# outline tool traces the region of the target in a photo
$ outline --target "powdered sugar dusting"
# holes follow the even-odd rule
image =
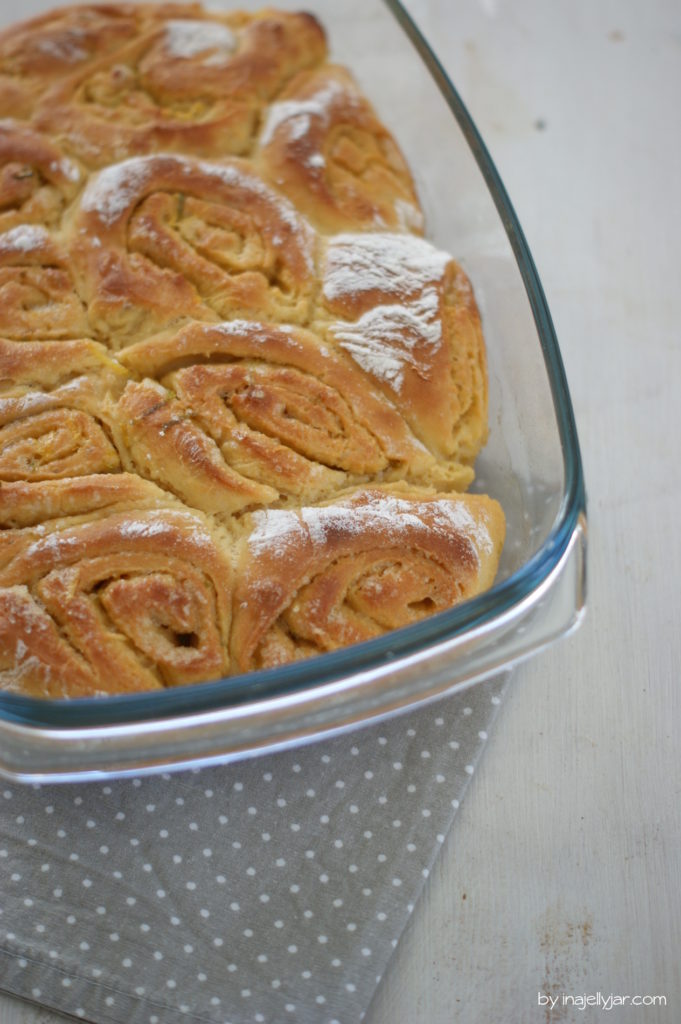
[[[423,350],[424,346],[433,351],[441,345],[442,327],[439,315],[439,298],[435,288],[427,288],[416,300],[403,304],[380,305],[367,311],[355,323],[335,322],[329,330],[339,345],[349,353],[364,370],[399,393],[404,383],[405,370],[410,367],[423,374],[428,369]],[[421,349],[416,356],[417,345]]]
[[[132,519],[122,523],[119,528],[119,532],[121,536],[127,539],[138,538],[147,538],[164,534],[168,532],[168,524],[159,519]]]
[[[184,19],[174,19],[166,22],[165,48],[171,56],[183,59],[190,59],[209,51],[213,51],[202,63],[213,65],[226,62],[237,46],[237,41],[233,32],[226,26],[214,21],[204,21]]]
[[[36,556],[39,557],[46,554],[56,563],[60,561],[66,552],[79,544],[79,538],[72,533],[66,534],[61,534],[58,532],[54,532],[47,537],[37,540],[26,549],[26,557],[30,559]]]
[[[0,235],[0,247],[3,251],[28,252],[37,250],[49,243],[50,235],[44,227],[36,225],[23,224],[15,227]]]
[[[316,507],[302,507],[298,513],[286,510],[266,510],[254,514],[254,529],[249,539],[250,552],[257,557],[264,554],[281,553],[284,548],[294,545],[300,548],[308,538],[315,550],[323,549],[331,536],[365,537],[368,547],[375,546],[378,536],[388,536],[391,542],[407,544],[435,532],[448,539],[454,535],[463,536],[470,544],[477,558],[482,554],[492,554],[493,545],[484,515],[477,520],[463,500],[454,498],[420,502],[407,500],[391,494],[370,494],[362,496],[362,502]]]
[[[306,100],[282,100],[271,105],[261,134],[260,143],[262,147],[268,145],[281,125],[285,125],[290,138],[299,139],[310,130],[312,117],[319,118],[328,123],[331,103],[343,92],[342,86],[331,80]]]
[[[188,546],[213,550],[214,546],[212,538],[198,517],[190,512],[176,511],[165,511],[160,515],[154,513],[140,514],[135,518],[131,517],[130,513],[122,514],[120,519],[112,520],[112,524],[118,536],[127,540],[158,538],[163,538],[164,549],[169,549],[178,537]]]
[[[136,197],[148,178],[150,163],[155,157],[134,157],[108,167],[90,179],[82,196],[81,207],[84,211],[98,213],[99,219],[107,225],[111,225],[125,210]]]
[[[377,289],[387,295],[409,296],[426,286],[440,280],[451,257],[423,239],[409,234],[378,233],[340,234],[331,240],[328,247],[323,292],[325,298],[331,301]]]
[[[70,181],[74,183],[78,182],[81,176],[80,171],[76,164],[67,158],[65,157],[58,161],[55,161],[50,165],[52,170],[59,172]]]
[[[277,509],[258,511],[253,515],[254,529],[249,537],[248,544],[250,552],[257,557],[273,552],[281,552],[284,547],[292,545],[299,545],[305,542],[305,531],[296,513],[292,511]]]
[[[230,187],[248,190],[266,202],[288,226],[299,242],[301,252],[309,270],[313,269],[312,251],[314,240],[312,229],[289,201],[275,193],[258,178],[245,172],[234,164],[223,164],[191,159],[181,156],[161,154],[130,158],[107,168],[90,180],[83,194],[81,208],[87,212],[97,212],[101,221],[108,226],[112,225],[143,192],[155,165],[162,161],[174,166],[185,175],[197,173],[217,178]],[[281,248],[286,248],[290,240],[279,238]]]
[[[424,225],[424,218],[420,209],[412,203],[399,198],[394,200],[393,205],[399,225],[405,229],[412,231],[418,231],[423,229]]]
[[[47,37],[38,40],[36,44],[38,50],[48,56],[66,63],[75,63],[88,58],[89,54],[76,40],[82,36],[82,31],[74,28],[67,35]]]

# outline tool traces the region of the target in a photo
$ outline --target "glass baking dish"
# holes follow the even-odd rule
[[[577,435],[557,340],[532,258],[501,180],[461,99],[399,0],[315,0],[307,5],[327,27],[332,58],[348,65],[406,153],[426,213],[428,238],[457,258],[471,278],[482,315],[488,354],[490,397],[490,438],[477,463],[474,488],[499,499],[507,516],[507,539],[497,581],[492,590],[451,610],[380,638],[307,661],[203,684],[120,697],[46,701],[0,692],[0,772],[18,781],[74,781],[222,762],[333,733],[463,688],[508,668],[575,627],[584,611],[586,532],[584,483]],[[51,2],[24,4],[25,16],[48,10]],[[257,9],[262,4],[241,2],[242,9]],[[277,6],[297,9],[300,4],[283,2]],[[11,20],[3,10],[0,23]]]

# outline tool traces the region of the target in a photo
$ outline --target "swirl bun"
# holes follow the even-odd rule
[[[341,489],[380,474],[387,478],[421,479],[433,468],[433,461],[392,406],[350,360],[321,344],[315,335],[302,329],[234,319],[217,325],[196,323],[127,348],[120,357],[123,363],[139,373],[157,377],[177,396],[174,407],[176,421],[197,423],[219,446],[225,460],[234,470],[273,490],[267,505],[281,496],[306,501],[328,498]]]
[[[365,640],[447,608],[492,584],[504,535],[504,519],[499,504],[484,496],[445,496],[426,491],[374,489],[358,492],[333,504],[301,508],[297,511],[275,510],[254,514],[250,533],[244,542],[236,588],[232,650],[240,670],[268,667]]]
[[[211,163],[178,156],[162,155],[131,159],[112,166],[92,178],[85,189],[75,220],[71,252],[94,331],[117,348],[183,317],[217,319],[219,315],[242,315],[256,311],[298,323],[308,316],[314,281],[314,235],[309,227],[288,202],[265,185],[245,164],[236,161]]]
[[[155,508],[105,510],[98,492],[100,478],[89,478],[90,487],[70,494],[70,481],[60,481],[61,492],[74,515],[20,530],[0,554],[0,609],[4,612],[0,629],[0,677],[6,686],[49,696],[142,690],[218,677],[228,671],[227,649],[230,619],[230,564],[224,552],[214,538],[208,523],[199,514],[170,505],[161,491]],[[40,500],[30,496],[31,484],[22,484],[18,503]]]
[[[106,412],[105,396],[121,387],[125,374],[121,367],[111,361],[103,348],[90,341],[62,342],[13,342],[0,339],[0,481],[38,481],[115,471],[121,468],[119,455],[111,439],[111,422]]]
[[[455,457],[462,465],[470,465],[487,437],[487,378],[485,352],[479,314],[467,276],[451,257],[420,238],[404,234],[339,234],[328,241],[325,256],[322,318],[339,317],[326,325],[327,335],[373,377],[379,387],[394,401],[418,437],[432,450],[444,456]]]
[[[326,232],[349,230],[406,229],[418,232],[423,231],[423,218],[408,167],[394,139],[379,120],[346,68],[330,65],[320,69],[302,72],[291,81],[271,106],[260,137],[260,161],[262,168],[319,230]]]

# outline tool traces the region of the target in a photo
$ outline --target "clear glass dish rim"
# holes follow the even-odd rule
[[[485,626],[529,597],[557,567],[587,507],[580,449],[568,387],[557,338],[539,276],[519,222],[496,167],[461,97],[401,0],[381,0],[405,32],[434,79],[466,139],[502,221],[524,283],[543,354],[554,405],[564,464],[564,492],[554,526],[539,551],[510,577],[474,599],[418,623],[353,646],[301,662],[204,683],[137,694],[54,700],[28,697],[0,691],[0,719],[38,728],[79,728],[166,719],[291,694],[336,681],[400,657],[426,652],[429,647]]]

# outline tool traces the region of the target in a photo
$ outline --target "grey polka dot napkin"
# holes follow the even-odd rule
[[[466,692],[347,735],[223,767],[140,779],[62,786],[27,787],[0,783],[0,988],[89,1021],[134,1024],[172,1024],[177,1021],[284,1024],[355,1024],[362,1020],[454,816],[494,718],[505,680],[497,677]]]

